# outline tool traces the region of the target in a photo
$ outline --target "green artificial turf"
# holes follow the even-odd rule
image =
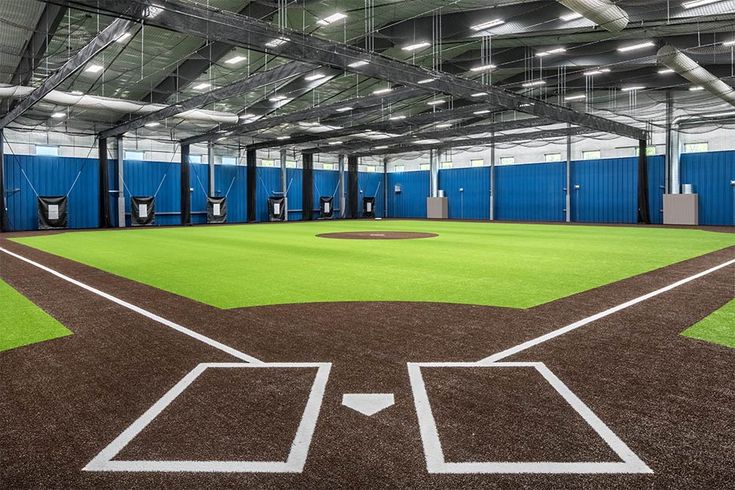
[[[735,235],[683,229],[414,221],[337,221],[321,222],[80,232],[17,238],[18,242],[221,308],[303,302],[340,301],[431,301],[527,308],[735,244]],[[341,240],[317,238],[316,233],[356,231],[390,231],[395,230],[439,233],[435,238],[411,240]]]
[[[71,332],[49,315],[6,283],[0,279],[0,352],[14,348],[60,337],[71,334]]]
[[[699,322],[692,326],[682,333],[682,335],[692,338],[706,341],[733,348],[735,348],[735,298],[724,306]]]

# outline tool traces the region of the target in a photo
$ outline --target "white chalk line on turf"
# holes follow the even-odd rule
[[[733,259],[706,270],[693,275],[651,292],[628,301],[553,331],[541,336],[477,361],[477,365],[488,365],[518,353],[579,328],[647,300],[695,280],[717,271],[731,265],[735,264],[735,259]]]
[[[106,299],[123,307],[168,327],[233,356],[247,363],[259,364],[263,364],[263,361],[251,356],[183,326],[162,317],[142,308],[67,276],[55,270],[1,247],[0,251],[22,261],[47,272],[61,279]]]

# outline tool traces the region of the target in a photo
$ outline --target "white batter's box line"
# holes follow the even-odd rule
[[[199,364],[89,462],[82,470],[87,471],[138,472],[212,472],[235,473],[299,473],[303,471],[323,401],[325,390],[332,364],[324,362],[279,362],[277,363],[203,363]],[[286,461],[235,461],[213,460],[112,460],[206,370],[213,368],[240,368],[253,369],[286,368],[318,368],[308,399],[289,452]]]
[[[603,474],[614,473],[637,474],[649,474],[653,472],[605,423],[556,376],[542,362],[500,362],[484,365],[473,362],[424,362],[407,364],[427,467],[428,473],[463,474],[523,474],[527,473],[550,474]],[[558,462],[550,461],[528,462],[446,462],[441,444],[440,438],[421,371],[422,367],[433,368],[534,368],[611,448],[622,461],[616,462]]]

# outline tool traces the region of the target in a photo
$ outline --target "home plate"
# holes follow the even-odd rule
[[[367,416],[371,416],[395,404],[394,394],[343,394],[342,405],[343,405]]]

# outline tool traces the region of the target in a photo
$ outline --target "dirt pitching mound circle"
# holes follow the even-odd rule
[[[432,233],[412,232],[390,231],[360,231],[356,232],[344,232],[326,233],[315,235],[320,238],[341,239],[374,240],[389,240],[412,239],[430,238],[438,236],[438,234]]]

